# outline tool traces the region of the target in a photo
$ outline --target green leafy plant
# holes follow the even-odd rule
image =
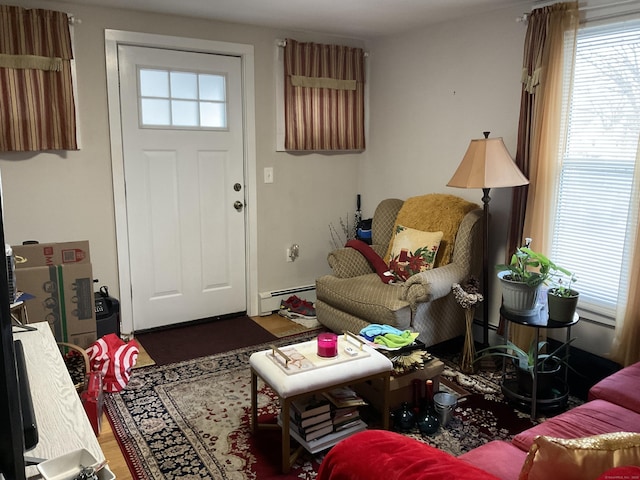
[[[550,353],[540,353],[548,345],[548,341],[532,342],[527,352],[510,341],[505,344],[491,346],[478,351],[474,363],[486,357],[497,356],[512,359],[517,366],[521,369],[529,372],[533,375],[536,348],[538,352],[537,367],[537,372],[547,371],[556,365],[561,364],[571,368],[565,358],[559,357],[557,354],[575,340],[575,337],[563,343]]]
[[[578,295],[577,291],[572,289],[572,285],[577,281],[576,276],[570,273],[564,278],[566,279],[561,278],[554,280],[553,285],[548,291],[549,294],[552,295],[565,298],[574,297]]]
[[[501,264],[496,266],[497,271],[508,271],[507,279],[517,282],[522,282],[532,287],[536,287],[547,283],[553,278],[563,274],[573,278],[573,274],[565,268],[557,265],[543,254],[533,251],[530,247],[531,239],[527,238],[524,246],[518,248],[513,255],[509,264]]]

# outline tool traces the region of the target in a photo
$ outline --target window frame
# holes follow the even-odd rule
[[[582,317],[594,322],[608,326],[615,326],[617,318],[622,315],[627,301],[628,289],[628,262],[624,262],[632,246],[633,241],[631,236],[635,233],[638,214],[638,177],[640,173],[640,164],[639,145],[635,144],[636,153],[632,164],[634,170],[627,179],[630,183],[629,199],[626,204],[628,208],[626,215],[627,220],[622,241],[623,245],[620,268],[618,277],[618,296],[613,307],[607,307],[602,303],[594,302],[582,295],[578,305],[578,312]],[[558,214],[561,208],[560,204],[561,182],[565,168],[570,169],[574,164],[564,165],[566,156],[571,153],[567,148],[567,143],[571,118],[570,119],[571,98],[567,98],[564,131],[564,138],[560,145],[559,157],[560,167],[558,171],[557,187],[553,203],[555,207],[550,230],[551,239],[557,236],[557,228]],[[584,22],[580,27],[577,40],[579,46],[580,38],[584,37],[586,29],[591,30],[585,34],[592,37],[594,29],[602,29],[604,34],[616,24],[632,25],[634,31],[640,31],[640,16],[636,15],[629,16],[609,15],[604,22],[602,18],[589,22]],[[571,70],[565,78],[565,85],[574,86],[575,78],[575,73]],[[552,258],[557,261],[555,249],[556,242],[552,241]],[[571,270],[571,266],[562,261],[557,262]],[[580,283],[576,283],[576,289],[580,292]],[[588,161],[586,156],[583,161]],[[640,125],[636,125],[639,130]]]
[[[138,107],[139,116],[138,120],[140,127],[144,129],[165,130],[172,130],[211,131],[228,131],[228,76],[224,73],[216,72],[161,68],[156,66],[150,66],[138,65],[136,73]],[[202,101],[198,92],[198,98],[191,100],[198,104],[198,125],[174,125],[171,105],[173,101],[181,101],[186,99],[178,97],[173,97],[169,89],[169,97],[154,97],[142,95],[141,78],[141,70],[152,70],[166,72],[170,78],[172,72],[193,74],[197,76],[204,75],[218,76],[224,78],[224,101],[218,101],[214,102],[208,100]],[[169,101],[169,112],[171,124],[145,124],[143,121],[143,113],[142,100],[146,98],[157,98]],[[218,127],[202,126],[200,122],[200,105],[203,103],[216,103],[224,105],[224,111],[225,127]]]

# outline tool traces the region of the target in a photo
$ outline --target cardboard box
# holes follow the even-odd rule
[[[16,263],[16,269],[69,264],[83,264],[90,263],[89,241],[78,241],[75,242],[48,243],[12,246],[14,256],[19,260]]]
[[[93,286],[92,264],[88,262],[88,244],[84,242],[70,242],[70,244],[57,244],[53,251],[37,249],[38,255],[33,255],[29,252],[31,265],[50,261],[54,258],[62,259],[65,251],[79,251],[84,253],[76,255],[77,262],[16,268],[16,281],[18,290],[33,295],[32,299],[25,301],[30,324],[44,321],[48,322],[57,341],[69,342],[85,348],[96,340],[96,322]],[[26,252],[19,247],[19,256]],[[41,247],[44,245],[30,245],[26,247]],[[41,251],[48,255],[40,255]]]
[[[403,402],[413,403],[413,380],[418,379],[424,382],[428,379],[432,379],[434,386],[434,392],[439,389],[439,376],[444,370],[444,363],[437,359],[433,359],[425,365],[424,369],[420,369],[405,375],[397,377],[391,377],[390,382],[389,400],[391,412],[401,406]],[[354,390],[378,410],[381,410],[382,404],[382,397],[383,383],[382,378],[361,383],[353,386]]]

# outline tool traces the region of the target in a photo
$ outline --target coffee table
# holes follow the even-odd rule
[[[301,452],[302,446],[291,455],[290,434],[290,411],[292,402],[297,399],[332,389],[379,378],[385,386],[381,409],[382,428],[389,429],[389,386],[392,363],[389,359],[372,348],[360,342],[355,335],[347,333],[338,337],[338,356],[331,358],[323,358],[312,354],[317,344],[315,340],[299,343],[278,349],[274,348],[253,353],[250,358],[251,376],[251,404],[253,433],[257,434],[259,428],[281,428],[282,464],[282,472],[286,474]],[[257,412],[257,391],[258,377],[279,396],[281,411],[281,427],[274,424],[259,424]],[[310,363],[300,368],[300,362],[289,363],[283,356],[283,352],[286,357],[292,350],[303,353]],[[348,346],[355,350],[356,355],[349,355],[344,351]]]

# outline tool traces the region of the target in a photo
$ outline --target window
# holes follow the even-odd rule
[[[139,68],[140,124],[145,127],[203,128],[204,129],[226,129],[227,125],[226,110],[226,76],[198,73],[157,69]]]
[[[640,129],[640,20],[621,23],[582,27],[578,33],[573,85],[568,107],[567,129],[557,196],[556,218],[554,223],[551,256],[558,264],[566,266],[576,274],[578,279],[576,287],[580,292],[580,308],[595,314],[588,317],[610,324],[614,324],[617,305],[626,301],[626,270],[631,238],[635,231],[638,213],[634,193]]]

